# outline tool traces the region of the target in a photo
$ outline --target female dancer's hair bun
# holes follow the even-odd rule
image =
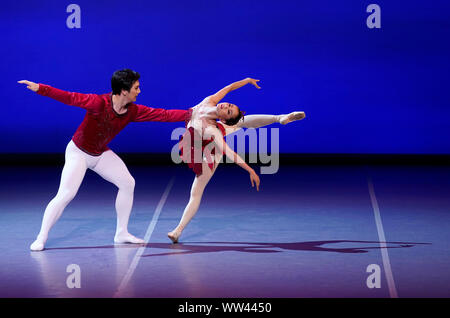
[[[228,119],[225,123],[226,125],[231,126],[236,125],[239,121],[240,119],[244,117],[245,113],[245,111],[241,111],[238,106],[238,115],[234,118]]]

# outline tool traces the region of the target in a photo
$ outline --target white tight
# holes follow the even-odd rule
[[[49,231],[59,218],[65,208],[76,195],[83,179],[88,168],[98,173],[101,177],[117,186],[118,192],[115,205],[117,213],[117,224],[116,235],[129,232],[127,232],[128,221],[133,202],[133,197],[135,182],[124,163],[113,151],[109,150],[103,153],[99,156],[91,156],[79,149],[71,139],[67,146],[65,154],[65,164],[62,172],[60,186],[56,195],[48,204],[43,217],[41,228],[38,238],[41,241],[46,242]]]
[[[213,175],[219,163],[215,163],[213,169],[211,170],[207,162],[203,161],[202,166],[202,174],[195,177],[191,189],[189,202],[185,208],[181,219],[175,231],[181,233],[187,225],[195,215],[199,208],[203,193],[206,186]]]
[[[274,123],[278,123],[281,115],[246,115],[240,120],[236,126],[240,128],[257,128],[269,125]]]
[[[212,171],[204,160],[202,164],[202,173],[200,176],[196,176],[193,182],[191,189],[189,202],[185,208],[181,219],[174,231],[180,234],[198,211],[204,190],[209,181],[212,177],[218,165],[217,161]],[[279,122],[281,116],[277,115],[248,115],[235,126],[231,126],[229,132],[227,128],[227,133],[231,133],[236,131],[240,128],[257,128]]]

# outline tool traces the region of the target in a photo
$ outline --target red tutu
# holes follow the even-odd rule
[[[204,140],[200,135],[193,127],[189,127],[184,134],[180,138],[179,144],[180,154],[183,162],[187,163],[188,167],[192,169],[197,176],[202,175],[202,165],[203,157],[205,156],[208,163],[209,168],[213,171],[214,165],[214,160],[215,150],[214,148],[210,151],[205,152],[205,147],[213,141],[215,140],[212,138]],[[217,127],[221,132],[224,138],[226,133],[223,125],[217,122]],[[192,113],[192,107],[189,111],[186,121],[186,127],[190,120]]]

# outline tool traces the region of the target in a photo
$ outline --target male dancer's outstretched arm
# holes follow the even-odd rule
[[[26,80],[22,80],[17,83],[28,85],[27,88],[43,96],[47,96],[58,101],[68,105],[80,107],[89,110],[95,109],[101,101],[98,95],[94,94],[85,94],[73,92],[69,92],[55,88],[51,86],[40,83],[35,83],[31,81]]]
[[[75,106],[94,111],[102,102],[100,97],[95,94],[85,94],[73,92],[69,92],[40,83],[36,83],[26,80],[22,80],[17,83],[28,85],[27,88],[43,96],[47,96],[65,104]],[[182,122],[186,120],[187,110],[154,108],[136,104],[138,111],[132,121],[135,122],[153,121],[166,122]]]

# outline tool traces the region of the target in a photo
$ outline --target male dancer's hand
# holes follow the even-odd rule
[[[22,81],[18,81],[18,83],[27,85],[27,88],[33,91],[33,92],[37,92],[39,89],[39,84],[26,80],[20,80]]]

